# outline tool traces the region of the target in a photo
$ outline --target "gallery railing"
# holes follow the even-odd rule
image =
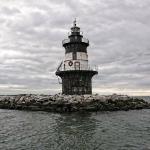
[[[86,66],[74,67],[67,67],[67,68],[62,65],[62,62],[61,62],[57,69],[57,71],[64,71],[77,70],[84,70],[93,71],[97,71],[98,73],[98,66],[94,65],[96,66],[89,66],[89,65],[85,67]]]
[[[62,41],[62,45],[72,42],[81,42],[89,44],[89,40],[85,38],[81,38],[83,39],[81,41],[75,40],[65,39]]]

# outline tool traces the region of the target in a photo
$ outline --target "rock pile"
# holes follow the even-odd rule
[[[0,96],[0,108],[3,109],[12,109],[27,110],[42,111],[61,112],[65,112],[86,111],[114,111],[121,110],[142,109],[150,108],[150,104],[142,99],[141,99],[130,97],[126,95],[119,95],[115,94],[107,96],[102,96],[97,94],[93,95],[63,95],[59,94],[53,95],[42,95],[24,94],[20,94],[22,95],[8,96]]]

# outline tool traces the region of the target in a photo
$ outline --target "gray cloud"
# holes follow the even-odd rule
[[[150,72],[150,40],[150,23],[149,19],[150,15],[150,2],[147,0],[121,0],[123,1],[117,0],[77,0],[79,1],[72,0],[68,1],[62,0],[32,0],[28,1],[24,0],[23,1],[15,0],[13,1],[0,2],[0,25],[1,29],[0,34],[0,94],[6,93],[51,93],[60,92],[61,87],[58,83],[55,71],[59,63],[64,56],[64,50],[60,42],[65,38],[66,38],[72,24],[73,19],[77,16],[78,23],[84,33],[85,37],[89,38],[90,42],[90,47],[88,48],[89,60],[90,64],[99,66],[99,75],[94,77],[93,84],[94,92],[107,93],[111,93],[115,92],[131,94],[150,95],[150,80],[149,76]]]

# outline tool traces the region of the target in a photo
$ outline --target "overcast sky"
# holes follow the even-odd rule
[[[0,94],[33,93],[56,93],[61,91],[61,85],[59,85],[55,72],[59,63],[64,56],[64,49],[62,46],[62,40],[66,38],[74,19],[77,18],[77,24],[83,32],[85,37],[90,40],[90,46],[88,47],[89,61],[91,65],[97,65],[99,68],[99,74],[93,78],[93,92],[105,94],[110,93],[116,93],[136,95],[150,95],[150,0],[0,0]]]

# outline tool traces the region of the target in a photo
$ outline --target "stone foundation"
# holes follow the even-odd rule
[[[142,99],[135,98],[124,95],[117,95],[115,94],[106,96],[94,95],[63,95],[59,94],[53,95],[31,95],[21,94],[23,95],[5,96],[0,96],[0,108],[3,109],[12,109],[25,110],[40,111],[61,112],[66,112],[87,111],[114,111],[123,110],[144,109],[149,109],[150,107],[150,103],[147,102]]]

